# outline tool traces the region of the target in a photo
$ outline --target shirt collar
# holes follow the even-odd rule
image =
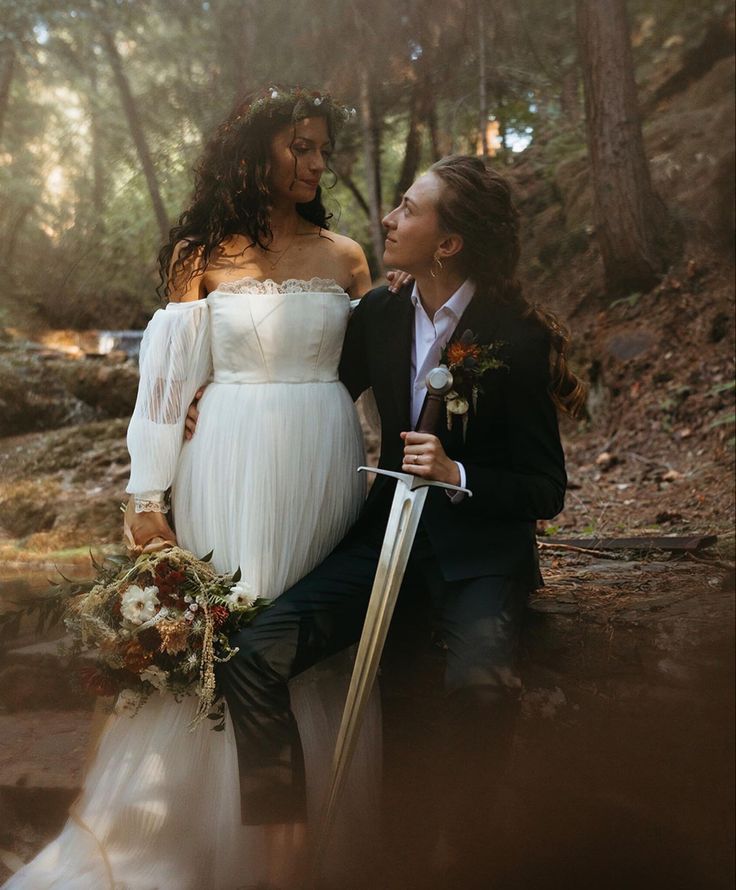
[[[438,309],[436,314],[444,312],[451,314],[458,322],[474,296],[476,289],[475,283],[467,278],[462,284],[442,306]],[[422,311],[425,311],[421,303],[419,293],[417,282],[415,280],[411,295],[411,300],[415,308],[421,307]]]

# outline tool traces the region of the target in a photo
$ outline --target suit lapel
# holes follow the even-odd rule
[[[479,342],[483,343],[493,339],[493,311],[483,293],[476,293],[468,305],[460,319],[449,341],[460,338],[466,330],[470,330]]]
[[[387,341],[386,371],[391,380],[391,389],[394,395],[396,412],[399,429],[404,430],[410,429],[410,405],[411,387],[410,383],[414,317],[414,311],[410,296],[411,288],[405,288],[392,298],[389,328],[387,332]]]
[[[492,342],[495,336],[495,313],[493,305],[483,293],[476,293],[460,319],[448,342],[459,339],[468,329],[480,344]],[[463,455],[465,440],[462,419],[456,416],[452,421],[450,430],[445,421],[439,436],[448,455],[457,457]],[[469,419],[471,423],[474,416],[474,411],[471,405]]]

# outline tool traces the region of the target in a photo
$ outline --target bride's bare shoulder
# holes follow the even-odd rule
[[[356,241],[345,235],[329,230],[322,229],[318,232],[320,237],[329,241],[336,256],[347,258],[354,258],[363,254],[363,249]]]
[[[327,235],[332,241],[333,256],[341,270],[342,276],[348,283],[345,289],[353,298],[359,298],[370,288],[371,280],[367,261],[362,246],[349,237],[338,233],[328,232]]]
[[[202,259],[202,246],[193,246],[193,242],[187,239],[183,239],[175,244],[169,268],[167,287],[168,299],[172,302],[184,302],[195,301],[206,295],[204,284],[204,273]]]

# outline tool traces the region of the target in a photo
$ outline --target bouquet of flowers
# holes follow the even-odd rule
[[[154,691],[182,697],[193,692],[200,698],[194,725],[211,714],[216,697],[214,666],[235,654],[228,641],[230,634],[249,623],[270,601],[256,597],[237,571],[234,575],[217,574],[209,563],[211,554],[201,560],[181,548],[174,547],[108,565],[95,563],[99,575],[91,585],[66,585],[63,619],[72,640],[66,652],[87,662],[81,669],[83,684],[97,695],[118,695],[116,710],[134,714]]]

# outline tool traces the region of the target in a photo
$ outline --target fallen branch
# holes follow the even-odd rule
[[[633,537],[612,538],[602,537],[561,539],[554,537],[549,538],[547,543],[558,545],[563,544],[567,546],[582,547],[590,545],[590,549],[610,551],[632,550],[642,552],[658,551],[677,552],[690,552],[713,546],[717,543],[718,538],[715,534],[685,536],[671,535],[649,535]]]
[[[538,545],[540,549],[558,550],[576,552],[601,558],[618,559],[618,555],[616,554],[581,547],[573,545],[556,542],[550,542],[538,541]]]
[[[699,563],[729,570],[734,570],[736,564],[714,559],[707,559],[697,556],[692,551],[686,551],[685,555],[689,558]]]

